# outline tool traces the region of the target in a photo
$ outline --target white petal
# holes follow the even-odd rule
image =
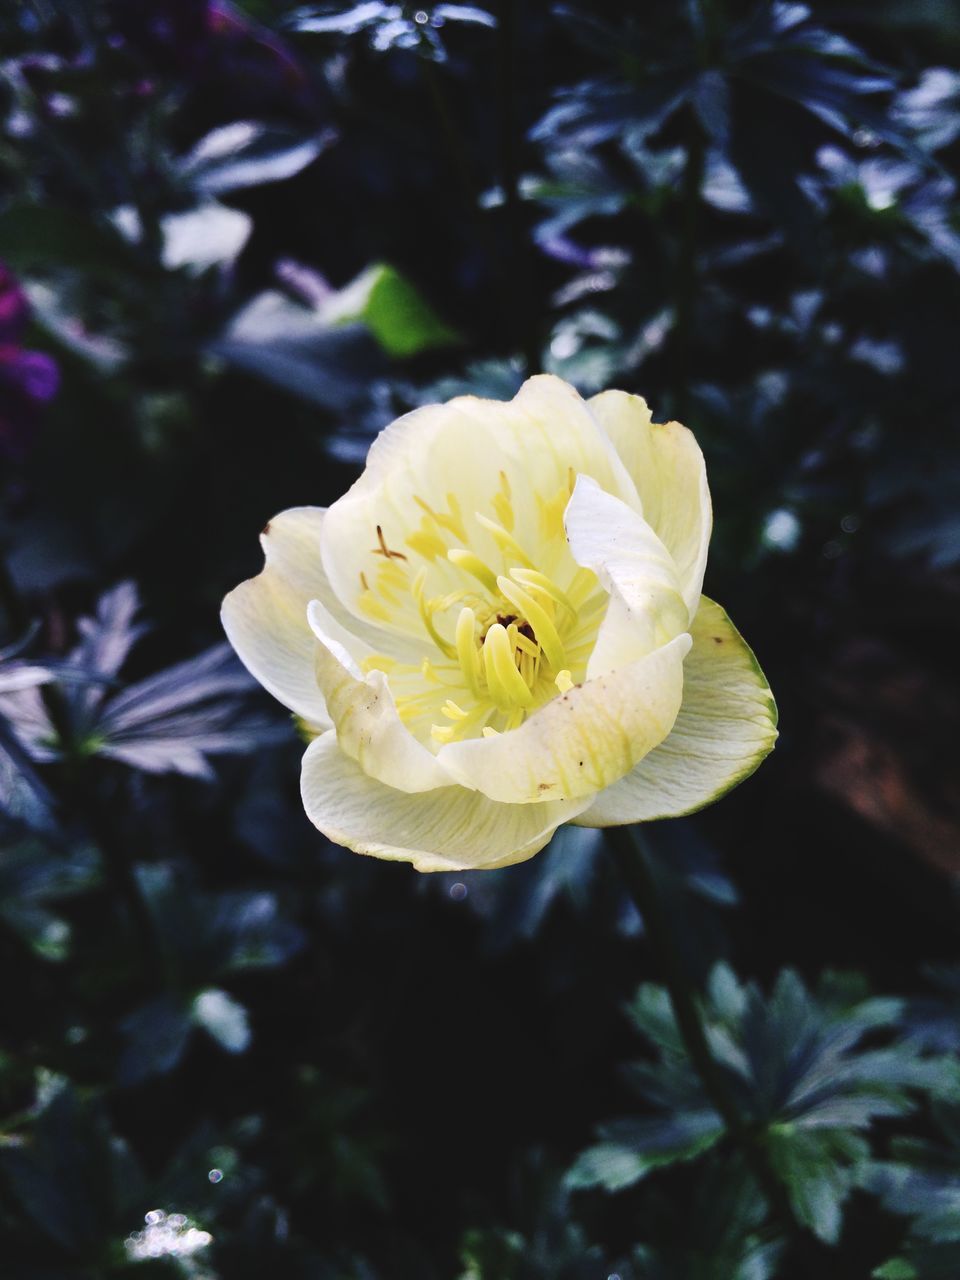
[[[308,608],[308,616],[316,641],[316,678],[337,733],[340,748],[370,776],[391,787],[408,793],[423,792],[451,785],[453,779],[430,751],[414,738],[400,719],[393,696],[383,673],[376,669],[364,678],[345,649],[326,633],[330,619],[320,602],[312,601]]]
[[[504,866],[531,857],[548,842],[557,826],[580,812],[590,799],[534,805],[503,805],[455,785],[413,796],[374,780],[341,751],[332,730],[317,738],[304,754],[301,784],[303,804],[310,820],[330,839],[357,852],[392,860],[411,861],[419,871],[464,870]]]
[[[221,620],[229,640],[248,670],[270,693],[298,715],[318,725],[329,726],[324,700],[317,684],[314,666],[316,643],[307,621],[307,604],[325,581],[319,559],[319,528],[324,513],[319,509],[303,508],[284,512],[269,523],[261,536],[266,562],[263,572],[232,590],[223,601]]]
[[[682,701],[683,660],[691,645],[690,636],[684,633],[656,651],[618,670],[576,686],[542,706],[518,728],[492,738],[472,739],[446,744],[437,755],[444,767],[464,785],[477,788],[492,799],[511,804],[574,798],[598,791],[622,777],[669,734]]]
[[[261,536],[267,568],[282,577],[303,603],[303,618],[306,619],[306,606],[313,599],[319,600],[329,614],[328,632],[355,656],[385,651],[398,658],[415,656],[412,650],[395,642],[376,625],[353,616],[338,598],[323,566],[322,557],[323,529],[329,518],[329,509],[311,507],[290,508],[269,521]]]
[[[712,511],[703,455],[691,431],[677,423],[655,424],[643,398],[615,390],[602,393],[587,403],[615,446],[638,490],[644,516],[676,561],[689,613],[695,614],[702,585],[712,525]]]
[[[591,478],[580,476],[563,519],[574,560],[594,572],[611,597],[587,667],[587,679],[610,672],[648,654],[687,630],[690,619],[673,559],[645,519],[620,500],[601,489]]]
[[[291,508],[270,520],[260,536],[266,562],[262,572],[226,595],[220,615],[226,634],[246,667],[269,692],[298,715],[315,725],[329,728],[330,722],[316,679],[315,662],[316,643],[307,619],[307,606],[312,599],[320,599],[326,610],[326,633],[357,660],[372,652],[385,652],[395,657],[407,657],[412,651],[376,628],[353,617],[339,604],[323,569],[320,550],[321,531],[327,512],[321,508]]]
[[[683,703],[671,734],[623,778],[603,792],[578,821],[587,826],[607,826],[679,816],[701,808],[715,800],[752,773],[771,750],[777,737],[777,712],[770,690],[753,654],[720,606],[704,596],[692,628],[694,643],[684,666]]]

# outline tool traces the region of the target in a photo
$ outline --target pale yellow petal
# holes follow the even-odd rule
[[[679,423],[655,424],[643,398],[613,389],[592,398],[588,405],[618,451],[638,490],[644,516],[676,561],[685,598],[691,613],[695,613],[702,585],[712,525],[712,511],[703,456],[693,434]]]
[[[328,727],[330,722],[314,671],[316,643],[307,620],[307,602],[321,591],[329,591],[319,558],[319,529],[324,513],[318,508],[301,508],[282,513],[268,524],[261,536],[266,562],[262,572],[230,592],[222,603],[221,618],[226,634],[245,666],[270,693],[303,719]]]
[[[376,650],[384,639],[376,627],[353,617],[339,601],[324,570],[321,555],[322,530],[327,516],[327,509],[315,507],[299,507],[289,509],[272,518],[265,527],[260,537],[267,568],[285,580],[289,587],[303,603],[304,618],[307,604],[313,599],[320,600],[334,620],[337,638],[352,650],[363,651]]]
[[[424,628],[409,587],[423,569],[426,596],[440,596],[464,585],[465,571],[447,558],[465,551],[495,574],[526,559],[550,575],[565,556],[561,520],[576,474],[588,475],[631,506],[640,507],[635,487],[613,445],[576,391],[558,378],[543,374],[527,381],[514,399],[506,403],[466,396],[415,411],[389,426],[372,445],[366,470],[350,490],[330,508],[323,532],[323,556],[326,572],[342,603],[361,618],[375,615],[396,634],[423,638]],[[522,553],[505,552],[488,522],[507,530]]]
[[[692,642],[686,632],[654,652],[617,670],[577,685],[540,707],[519,727],[499,735],[451,743],[442,747],[437,757],[447,770],[466,786],[475,787],[495,801],[521,804],[579,797],[603,789],[620,778],[670,733],[682,700],[683,660]]]
[[[522,861],[539,851],[550,839],[559,824],[577,815],[590,799],[534,805],[500,805],[475,792],[454,785],[412,796],[373,779],[340,750],[333,730],[314,740],[304,756],[301,783],[302,798],[308,817],[328,838],[357,852],[386,859],[412,862],[419,871],[446,871],[494,868]]]
[[[381,670],[373,670],[364,678],[346,651],[325,630],[331,621],[320,603],[314,600],[308,607],[309,620],[316,642],[315,665],[316,677],[343,752],[358,763],[364,772],[393,788],[409,793],[428,791],[440,786],[449,786],[453,780],[432,753],[412,736],[401,720],[386,678]]]
[[[671,734],[624,777],[602,793],[578,821],[586,826],[607,826],[679,816],[703,808],[751,774],[773,748],[777,735],[777,712],[769,686],[752,653],[721,607],[704,596],[692,628],[694,644],[684,664],[683,702]]]
[[[563,519],[573,558],[581,565],[592,570],[611,597],[587,667],[587,679],[606,674],[648,654],[687,630],[690,620],[673,559],[644,517],[614,496],[604,491],[590,477],[580,477]]]

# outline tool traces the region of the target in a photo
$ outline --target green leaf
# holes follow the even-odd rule
[[[651,1184],[640,1206],[636,1233],[643,1242],[632,1254],[638,1280],[746,1280],[774,1280],[783,1243],[767,1220],[767,1206],[750,1174],[736,1156],[709,1155],[689,1192],[679,1196],[671,1188],[661,1192]]]
[[[871,1273],[874,1280],[918,1280],[918,1274],[912,1264],[905,1259],[895,1258],[882,1265]]]
[[[616,1192],[634,1184],[656,1168],[694,1159],[717,1143],[725,1131],[720,1118],[712,1110],[644,1120],[627,1120],[602,1127],[600,1133],[605,1140],[583,1152],[569,1172],[565,1181],[570,1189],[579,1190],[600,1187],[609,1192]]]
[[[869,1156],[869,1148],[862,1139],[841,1132],[813,1133],[785,1126],[777,1126],[768,1132],[767,1143],[772,1165],[785,1185],[797,1220],[826,1243],[835,1244],[839,1238],[842,1225],[844,1203],[854,1185],[856,1166]]]
[[[459,341],[459,335],[441,320],[409,281],[390,265],[377,264],[370,267],[342,291],[325,308],[326,318],[331,325],[359,322],[365,325],[387,354],[394,357],[409,357],[423,352],[453,345]]]

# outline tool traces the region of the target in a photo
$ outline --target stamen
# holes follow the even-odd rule
[[[421,674],[427,679],[433,683],[441,683],[436,673],[433,665],[427,657],[424,657],[421,663]]]
[[[414,551],[430,561],[446,555],[447,547],[442,538],[428,527],[428,518],[424,516],[420,528],[409,535],[406,539],[406,544]]]
[[[563,645],[555,626],[544,608],[530,595],[509,578],[501,575],[497,581],[502,593],[529,622],[548,661],[555,671],[563,668],[565,664],[565,654]]]
[[[497,594],[497,581],[496,576],[480,559],[475,553],[464,549],[454,548],[447,552],[447,559],[458,567],[463,569],[474,577],[492,594]]]
[[[444,726],[435,724],[431,726],[431,737],[438,742],[445,744],[453,741],[456,731],[453,725]]]
[[[432,518],[438,525],[452,533],[462,542],[466,542],[467,540],[460,507],[455,495],[447,493],[447,502],[451,514],[447,514],[436,512],[422,499],[418,495],[414,495],[414,500],[428,516]]]
[[[448,699],[441,708],[441,712],[449,719],[455,721],[462,721],[468,719],[470,714],[451,699]]]
[[[461,670],[472,693],[478,698],[481,694],[481,666],[480,655],[476,642],[476,618],[473,610],[466,606],[461,611],[457,622],[455,635],[457,656]]]
[[[532,693],[515,665],[512,648],[506,630],[500,623],[495,623],[488,630],[484,639],[483,650],[484,667],[488,688],[493,701],[506,709],[515,706],[525,707],[532,703]]]
[[[548,541],[564,537],[563,517],[568,504],[570,495],[564,486],[551,499],[546,499],[537,493],[537,502],[539,510],[542,536]]]
[[[536,570],[523,568],[515,568],[510,571],[510,577],[529,589],[538,591],[566,609],[574,620],[577,616],[577,610],[566,594],[549,578],[544,574]]]
[[[492,534],[505,556],[509,556],[517,560],[523,565],[530,569],[534,568],[533,564],[511,533],[501,525],[478,512],[474,514],[478,522]]]
[[[372,654],[361,661],[360,665],[361,669],[364,674],[368,674],[374,670],[380,670],[386,673],[396,668],[397,664],[397,660],[386,655],[378,654]]]
[[[388,561],[393,558],[403,560],[407,559],[406,554],[399,552],[390,550],[387,545],[381,526],[377,524],[376,531],[379,547],[373,550],[372,554],[378,555],[382,554]]]
[[[555,678],[555,684],[560,693],[565,693],[572,688],[574,683],[569,670],[565,669],[559,672]]]
[[[389,611],[376,597],[368,587],[358,598],[358,607],[368,616],[378,621],[385,622],[391,622],[391,616]]]
[[[385,582],[401,589],[406,589],[408,582],[408,570],[404,565],[400,565],[393,561],[382,563],[378,568],[377,575],[378,583]]]
[[[540,654],[540,647],[535,641],[531,640],[521,631],[517,630],[515,641],[515,647],[519,649],[523,654],[535,659]]]
[[[482,728],[482,733],[483,737],[488,739],[500,736],[500,731],[488,725],[487,725]]]
[[[406,582],[402,581],[398,584],[386,573],[382,572],[377,575],[377,584],[376,589],[378,594],[389,604],[399,608],[401,602],[397,595],[395,595],[393,589],[398,587],[402,589],[406,587]]]
[[[456,649],[438,633],[433,623],[432,615],[436,607],[434,601],[425,599],[424,592],[426,569],[422,568],[418,573],[412,586],[412,590],[418,605],[422,621],[430,637],[445,656],[452,659],[457,657]]]
[[[462,517],[462,512],[458,498],[453,492],[449,492],[446,496],[448,507],[450,514],[449,518],[454,527],[454,530],[461,541],[467,541],[466,533]]]
[[[499,472],[500,484],[499,491],[492,500],[492,506],[501,524],[507,530],[512,532],[514,525],[514,514],[512,506],[510,485],[506,472],[502,470]]]

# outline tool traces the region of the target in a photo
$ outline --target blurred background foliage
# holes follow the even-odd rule
[[[0,13],[0,952],[6,977],[0,1038],[0,1223],[4,1280],[107,1280],[111,1277],[324,1280],[765,1280],[769,1277],[943,1277],[960,1275],[960,973],[957,945],[960,797],[957,784],[960,326],[960,16],[949,0],[529,4],[312,4],[270,0],[19,0]],[[752,640],[781,702],[781,746],[758,775],[714,811],[649,830],[649,852],[670,926],[701,989],[708,1042],[745,1125],[727,1133],[687,1058],[637,916],[596,833],[566,830],[534,861],[500,872],[428,877],[331,848],[305,821],[297,797],[298,735],[222,645],[216,614],[223,592],[259,567],[256,533],[277,509],[332,501],[356,475],[373,434],[404,409],[463,391],[505,397],[536,369],[556,371],[587,393],[615,384],[693,427],[708,459],[718,522],[707,583]]]

